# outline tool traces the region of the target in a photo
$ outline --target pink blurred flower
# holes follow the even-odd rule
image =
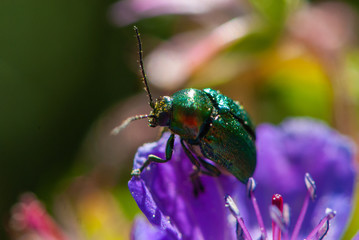
[[[15,205],[12,211],[12,217],[11,215],[10,225],[11,231],[13,231],[15,235],[20,235],[27,239],[61,240],[67,239],[61,230],[48,213],[42,203],[32,194],[26,193],[21,196],[20,202]]]
[[[152,1],[140,0],[124,0],[113,5],[110,12],[110,17],[114,23],[121,26],[129,24],[141,19],[160,15],[175,14],[180,14],[187,15],[194,24],[200,26],[194,30],[190,30],[176,35],[169,40],[159,45],[146,59],[145,63],[148,77],[153,84],[162,89],[171,90],[175,90],[179,88],[197,71],[207,62],[215,56],[221,51],[237,40],[249,34],[254,29],[252,25],[257,23],[252,15],[249,15],[249,7],[244,1],[226,0],[223,1],[219,0],[183,1],[173,0],[169,1],[157,0]],[[191,24],[186,23],[186,28],[190,29]]]
[[[131,24],[143,18],[154,17],[154,16],[174,14],[193,15],[199,15],[216,12],[227,11],[227,17],[233,17],[234,13],[236,16],[240,10],[239,6],[243,4],[243,1],[229,0],[199,0],[197,1],[187,0],[124,0],[115,3],[111,9],[110,16],[115,23],[119,25],[126,25]]]

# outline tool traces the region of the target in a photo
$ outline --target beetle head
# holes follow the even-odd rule
[[[171,115],[172,109],[172,98],[168,96],[164,96],[159,99],[157,99],[154,105],[153,109],[149,115],[148,119],[150,128],[151,127],[162,126],[169,126],[170,122]]]
[[[134,28],[138,42],[139,58],[139,64],[142,76],[142,78],[149,100],[149,106],[153,109],[150,114],[138,115],[131,117],[127,119],[120,125],[116,127],[112,130],[111,134],[115,135],[119,133],[123,129],[129,125],[132,122],[136,120],[147,118],[149,119],[149,127],[164,126],[169,126],[172,104],[172,98],[166,96],[156,100],[157,101],[153,101],[151,93],[149,88],[145,71],[143,61],[142,48],[142,44],[139,32],[137,27]]]

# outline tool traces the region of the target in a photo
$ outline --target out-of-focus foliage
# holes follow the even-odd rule
[[[162,0],[80,1],[0,1],[0,124],[0,216],[5,223],[10,213],[9,209],[21,192],[32,191],[42,200],[58,225],[67,235],[81,239],[123,239],[129,231],[131,219],[138,210],[126,187],[135,151],[142,143],[155,140],[159,133],[147,126],[144,120],[135,122],[115,137],[109,135],[110,130],[127,117],[149,112],[148,101],[143,91],[138,95],[133,94],[143,89],[137,73],[137,51],[132,24],[136,24],[140,29],[144,46],[145,64],[154,97],[172,93],[184,87],[212,87],[243,104],[257,123],[266,122],[277,123],[290,116],[310,116],[323,120],[341,132],[350,136],[358,143],[359,85],[358,1],[333,1],[270,0],[266,1],[252,0],[201,1],[200,5],[192,1]],[[359,210],[358,206],[344,239],[350,239],[358,228]],[[18,236],[12,226],[4,226],[11,232],[14,239]]]
[[[131,27],[120,29],[111,25],[108,21],[107,14],[110,1],[50,1],[40,0],[30,1],[17,0],[13,1],[0,1],[0,162],[0,217],[2,225],[0,239],[6,239],[3,232],[10,208],[17,200],[20,193],[26,191],[34,191],[43,199],[48,201],[54,197],[53,193],[57,188],[57,182],[66,175],[76,156],[86,134],[93,122],[113,103],[128,96],[138,88],[137,76],[131,68],[136,65],[136,59],[133,55],[136,51]],[[134,64],[128,64],[128,58],[133,59]],[[93,167],[87,163],[86,170]]]

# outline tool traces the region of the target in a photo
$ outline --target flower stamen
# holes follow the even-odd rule
[[[229,208],[232,215],[236,218],[237,222],[237,229],[238,239],[243,233],[244,235],[244,239],[247,240],[252,240],[252,237],[251,237],[249,232],[244,223],[243,219],[240,215],[238,207],[237,207],[232,198],[228,195],[226,195],[225,198],[226,205],[225,206]],[[238,225],[240,226],[241,230],[242,231],[238,231]]]
[[[269,209],[270,216],[272,220],[272,240],[288,240],[289,236],[290,212],[288,204],[283,202],[283,197],[279,194],[274,194],[272,197],[272,203]],[[298,239],[299,231],[303,222],[309,203],[309,199],[315,200],[316,196],[316,186],[314,181],[309,173],[306,173],[304,179],[307,190],[306,196],[292,235],[290,239],[294,240]],[[237,222],[236,227],[237,240],[252,240],[251,236],[245,224],[243,219],[240,215],[239,210],[237,206],[229,195],[225,196],[226,207],[230,209],[231,213],[236,219]],[[326,210],[326,215],[305,239],[306,240],[322,240],[329,230],[329,221],[336,216],[336,212],[328,208]],[[256,187],[255,179],[249,178],[247,185],[247,195],[251,198],[260,228],[261,232],[260,240],[268,239],[262,216],[259,210],[258,204],[254,195],[254,191]]]
[[[281,195],[279,194],[274,194],[272,198],[272,204],[270,207],[270,215],[272,219],[272,230],[273,240],[280,240],[281,238],[281,230],[285,228],[284,225],[283,214],[283,199]]]
[[[292,235],[291,240],[296,240],[298,237],[299,232],[309,205],[309,199],[315,200],[316,196],[316,186],[314,181],[309,173],[306,173],[304,178],[305,184],[308,190],[300,213],[294,228]]]
[[[289,234],[288,229],[290,222],[290,209],[288,204],[286,203],[284,203],[283,208],[282,217],[283,215],[283,221],[285,228],[286,229],[282,229],[283,233],[283,236],[284,240],[288,240],[289,238]]]
[[[257,202],[256,198],[254,194],[254,191],[256,187],[256,183],[253,177],[249,178],[247,185],[247,193],[248,195],[251,199],[255,212],[260,229],[261,233],[261,239],[266,240],[268,239],[266,230],[264,224],[262,216]]]
[[[305,239],[308,240],[315,239],[313,240],[318,240],[323,239],[323,238],[327,233],[329,229],[329,221],[336,216],[336,212],[329,208],[327,208],[326,211],[326,215],[313,230]]]

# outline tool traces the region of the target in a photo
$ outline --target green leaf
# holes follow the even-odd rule
[[[302,0],[248,0],[261,17],[266,27],[271,31],[275,31],[274,33],[282,29],[286,21],[287,16],[302,3]]]

